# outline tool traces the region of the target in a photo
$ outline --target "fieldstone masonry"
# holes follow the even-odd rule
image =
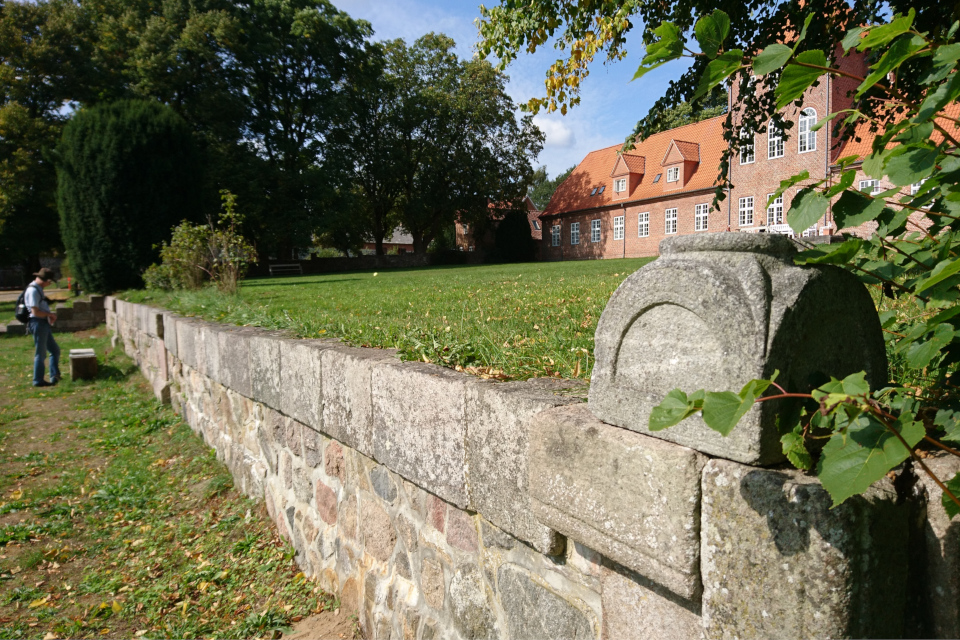
[[[785,467],[754,466],[772,460],[765,413],[729,442],[712,439],[696,426],[678,435],[646,434],[637,419],[669,387],[700,382],[719,389],[778,367],[792,385],[817,371],[814,356],[788,356],[808,348],[844,366],[883,373],[879,328],[865,317],[831,318],[831,310],[862,302],[865,294],[830,269],[799,269],[786,262],[790,250],[777,239],[725,240],[703,236],[664,246],[664,257],[627,279],[611,300],[597,335],[597,366],[589,405],[573,381],[492,383],[423,363],[402,363],[389,351],[347,347],[334,341],[297,340],[278,332],[218,325],[115,299],[106,299],[106,320],[116,342],[136,361],[161,400],[171,402],[233,472],[237,487],[263,501],[280,534],[295,548],[302,569],[356,610],[367,639],[640,639],[839,637],[956,637],[960,628],[960,545],[957,527],[943,515],[938,488],[908,469],[834,510],[816,479]],[[930,466],[956,466],[952,460],[934,459]],[[909,554],[904,540],[920,541]]]

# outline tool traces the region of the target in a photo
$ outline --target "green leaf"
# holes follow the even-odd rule
[[[949,518],[952,518],[960,513],[960,507],[950,498],[948,494],[944,492],[941,497],[941,502]],[[960,472],[950,480],[944,483],[948,490],[956,497],[960,497]]]
[[[921,369],[929,364],[932,359],[941,352],[943,348],[950,344],[953,340],[955,333],[953,326],[945,323],[937,326],[932,336],[927,340],[922,342],[918,341],[913,343],[907,350],[906,357],[908,365],[916,369]]]
[[[787,216],[787,220],[791,228],[798,234],[809,228],[823,217],[829,205],[829,200],[820,192],[810,187],[807,187],[799,191],[792,201]]]
[[[826,72],[822,69],[810,68],[791,62],[783,71],[778,85],[775,91],[777,109],[781,109],[796,100],[802,97],[804,93],[819,77]],[[826,67],[826,57],[823,51],[817,50],[809,50],[796,55],[795,62],[813,65],[819,67]]]
[[[936,90],[928,94],[921,104],[916,116],[911,120],[916,123],[927,121],[933,118],[948,104],[954,101],[960,94],[960,74],[956,73],[952,73],[947,80],[938,86]]]
[[[768,380],[752,380],[744,386],[739,394],[731,392],[706,392],[703,404],[702,414],[705,424],[726,437],[739,421],[750,409],[759,395],[763,393],[772,382]]]
[[[866,36],[860,39],[857,49],[862,52],[870,49],[874,49],[890,42],[899,36],[909,31],[913,23],[915,12],[911,7],[907,16],[898,15],[888,24],[870,28]]]
[[[920,84],[932,84],[940,81],[947,77],[954,68],[958,59],[960,61],[960,43],[955,43],[941,46],[936,49],[932,58],[932,64],[930,72],[920,80]]]
[[[861,250],[864,241],[858,238],[852,238],[840,244],[819,245],[798,254],[794,259],[796,264],[831,264],[840,265],[849,263]]]
[[[861,35],[866,29],[862,27],[855,27],[846,33],[841,43],[845,52],[858,45],[861,39]]]
[[[659,431],[674,426],[691,415],[699,411],[702,406],[703,396],[703,391],[698,391],[689,398],[685,392],[675,388],[666,395],[661,403],[652,409],[649,419],[648,426],[651,431]]]
[[[926,280],[915,290],[918,294],[932,287],[960,271],[960,259],[952,259],[948,258],[938,263],[930,273]]]
[[[695,28],[695,35],[700,47],[701,51],[711,59],[715,58],[724,41],[729,34],[730,26],[730,18],[726,13],[718,9],[711,14],[702,16],[697,22]]]
[[[838,194],[846,190],[855,182],[856,172],[852,170],[842,172],[838,182],[829,188],[826,194],[826,198],[832,198]]]
[[[646,47],[646,54],[632,80],[638,79],[650,71],[670,61],[681,58],[683,51],[683,42],[680,29],[674,23],[664,22],[654,30],[654,34],[659,39]]]
[[[894,434],[869,414],[862,414],[843,432],[837,432],[830,439],[824,448],[818,465],[817,474],[823,486],[832,497],[834,506],[838,506],[851,496],[863,493],[875,482],[881,479],[891,470],[909,457],[910,452]],[[912,414],[904,413],[894,426],[912,449],[926,434],[922,422],[914,422]]]
[[[815,15],[811,12],[805,18],[803,26],[797,39],[794,44],[794,52],[796,50],[805,38],[809,27]]]
[[[802,435],[795,432],[791,432],[781,436],[782,449],[784,454],[791,463],[797,468],[803,470],[808,470],[812,468],[813,462],[811,455],[807,449]]]
[[[896,40],[883,55],[879,61],[871,66],[872,72],[858,87],[856,97],[860,97],[864,93],[911,57],[918,51],[926,46],[925,40],[918,36],[905,35]]]
[[[766,206],[769,207],[772,202],[778,198],[788,189],[801,182],[810,178],[808,170],[804,170],[799,173],[792,176],[780,182],[780,185],[776,192],[770,196]]]
[[[936,160],[939,154],[937,150],[923,146],[911,148],[889,159],[885,167],[887,176],[892,183],[900,187],[915,183],[928,176],[933,171]]]
[[[692,102],[701,97],[741,69],[743,50],[734,49],[723,53],[709,63],[704,71],[697,89],[691,99]]]
[[[833,206],[833,216],[838,228],[841,229],[859,226],[865,222],[876,219],[886,207],[884,201],[870,198],[857,191],[847,189]]]
[[[864,160],[862,167],[864,172],[869,176],[876,179],[881,179],[884,174],[884,166],[892,153],[892,149],[888,149],[884,148],[867,156]]]
[[[754,57],[752,62],[754,75],[766,75],[781,68],[793,55],[793,49],[783,44],[772,44],[765,48],[761,53]]]

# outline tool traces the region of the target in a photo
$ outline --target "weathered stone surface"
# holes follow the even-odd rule
[[[426,603],[431,607],[438,610],[442,609],[444,603],[446,590],[443,569],[441,564],[434,560],[427,558],[422,561],[422,566],[420,580],[420,584]]]
[[[520,639],[547,638],[562,638],[568,640],[592,640],[596,638],[595,621],[585,613],[560,596],[534,580],[520,568],[509,564],[503,564],[497,572],[498,589],[509,632],[509,637]]]
[[[541,379],[522,382],[477,384],[469,386],[467,392],[467,460],[470,471],[469,493],[472,506],[500,528],[529,543],[540,552],[555,556],[562,548],[562,541],[557,533],[538,522],[531,511],[527,488],[527,466],[528,420],[537,413],[556,406],[580,401],[578,397],[557,395],[561,391],[570,391],[576,382]]]
[[[479,547],[475,521],[468,513],[459,509],[451,508],[448,511],[448,520],[446,528],[446,538],[448,543],[453,547],[469,553],[475,553]]]
[[[319,430],[323,430],[322,419],[322,407],[323,403],[321,354],[324,349],[330,346],[331,342],[318,340],[300,340],[286,339],[280,341],[281,381],[281,409],[285,414]]]
[[[788,238],[776,235],[715,233],[679,237],[661,242],[661,257],[627,278],[612,296],[598,324],[589,407],[603,421],[685,445],[710,454],[755,465],[783,460],[775,417],[785,409],[780,400],[755,406],[726,438],[707,427],[697,415],[675,427],[654,433],[647,430],[650,411],[675,387],[690,392],[701,388],[713,391],[738,390],[752,378],[768,378],[779,369],[778,382],[791,391],[804,392],[827,379],[865,370],[873,388],[886,382],[886,356],[878,317],[868,292],[853,275],[834,266],[796,267],[790,258],[796,250]]]
[[[392,351],[353,348],[344,346],[339,346],[322,351],[323,417],[324,431],[332,437],[368,456],[373,456],[373,413],[371,377],[374,368],[386,362],[395,361]]]
[[[203,347],[204,357],[199,369],[201,373],[205,375],[215,382],[223,383],[220,373],[220,357],[219,326],[212,323],[203,323],[200,327],[200,337],[203,342]]]
[[[507,533],[502,531],[493,525],[482,519],[480,520],[481,528],[481,536],[484,547],[489,548],[496,548],[504,550],[509,550],[514,548],[518,543],[517,539]]]
[[[473,378],[433,365],[418,363],[384,363],[374,369],[371,379],[373,395],[373,438],[374,458],[419,486],[462,508],[468,507],[465,450],[466,428],[465,402],[467,386],[478,383]]]
[[[316,484],[316,501],[317,511],[321,519],[328,525],[334,525],[337,521],[337,497],[335,492],[331,488],[321,481],[317,479]]]
[[[427,522],[437,530],[443,534],[445,528],[447,504],[436,496],[430,495],[428,498],[428,505]]]
[[[253,399],[281,412],[281,369],[280,346],[283,336],[278,332],[257,331],[250,335],[248,341],[250,374]]]
[[[177,318],[176,323],[177,327],[176,331],[178,343],[177,349],[178,357],[184,364],[193,369],[199,371],[199,367],[204,358],[202,339],[200,335],[200,326],[196,321],[186,318]]]
[[[222,384],[242,395],[249,398],[253,397],[250,373],[249,344],[250,335],[256,334],[256,330],[236,327],[226,327],[218,333],[220,360],[220,373]]]
[[[392,503],[396,500],[397,494],[397,490],[396,483],[391,479],[388,469],[382,465],[378,465],[370,471],[371,484],[375,493],[388,502]]]
[[[311,468],[315,468],[321,464],[322,460],[324,446],[327,439],[319,432],[306,426],[302,431],[304,463]]]
[[[723,460],[711,460],[703,470],[702,536],[703,622],[707,638],[760,638],[900,637],[903,628],[907,573],[908,505],[899,504],[893,486],[887,479],[875,485],[863,496],[854,497],[832,510],[830,497],[816,480],[799,472],[758,469]]]
[[[500,637],[495,628],[495,620],[480,570],[474,564],[463,564],[458,566],[451,580],[449,591],[450,609],[455,627],[465,640],[475,640]]]
[[[960,520],[948,518],[941,501],[942,491],[932,479],[920,469],[914,469],[927,501],[926,517],[923,529],[926,552],[925,564],[927,573],[924,582],[927,592],[931,628],[927,630],[931,637],[942,638],[960,638]],[[960,459],[949,455],[929,458],[924,462],[941,481],[950,481],[960,470]]]
[[[673,640],[688,639],[695,640],[701,637],[701,618],[698,612],[699,607],[692,602],[679,599],[639,576],[632,576],[604,567],[602,571],[603,640]]]
[[[340,444],[335,441],[331,441],[327,446],[324,455],[324,459],[325,473],[330,477],[335,477],[339,479],[342,484],[345,480],[345,466],[343,450]]]
[[[542,523],[596,550],[686,598],[695,598],[699,592],[699,521],[700,473],[706,459],[693,450],[605,424],[596,419],[583,404],[556,408],[539,414],[531,422],[529,458],[530,494],[534,512]]]
[[[178,317],[170,312],[165,312],[162,317],[163,325],[163,338],[165,349],[178,358],[177,337],[176,325]]]
[[[385,562],[390,558],[396,545],[396,532],[389,515],[375,498],[365,496],[361,501],[361,515],[360,524],[365,550],[379,560]]]

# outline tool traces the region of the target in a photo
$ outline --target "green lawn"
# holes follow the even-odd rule
[[[167,293],[152,291],[134,291],[123,294],[126,299],[163,306],[177,312],[235,324],[287,329],[303,337],[340,337],[357,346],[397,348],[404,358],[434,362],[488,376],[517,379],[542,376],[588,378],[593,364],[593,338],[598,320],[611,294],[625,278],[652,258],[458,267],[446,267],[246,280],[238,297],[222,295],[214,290]]]

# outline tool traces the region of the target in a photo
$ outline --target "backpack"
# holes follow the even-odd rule
[[[15,316],[16,320],[23,324],[27,324],[30,318],[30,310],[25,303],[25,298],[26,288],[19,296],[16,303],[15,312]],[[41,298],[46,299],[42,292],[41,289]],[[35,283],[31,283],[28,287],[37,285]]]

